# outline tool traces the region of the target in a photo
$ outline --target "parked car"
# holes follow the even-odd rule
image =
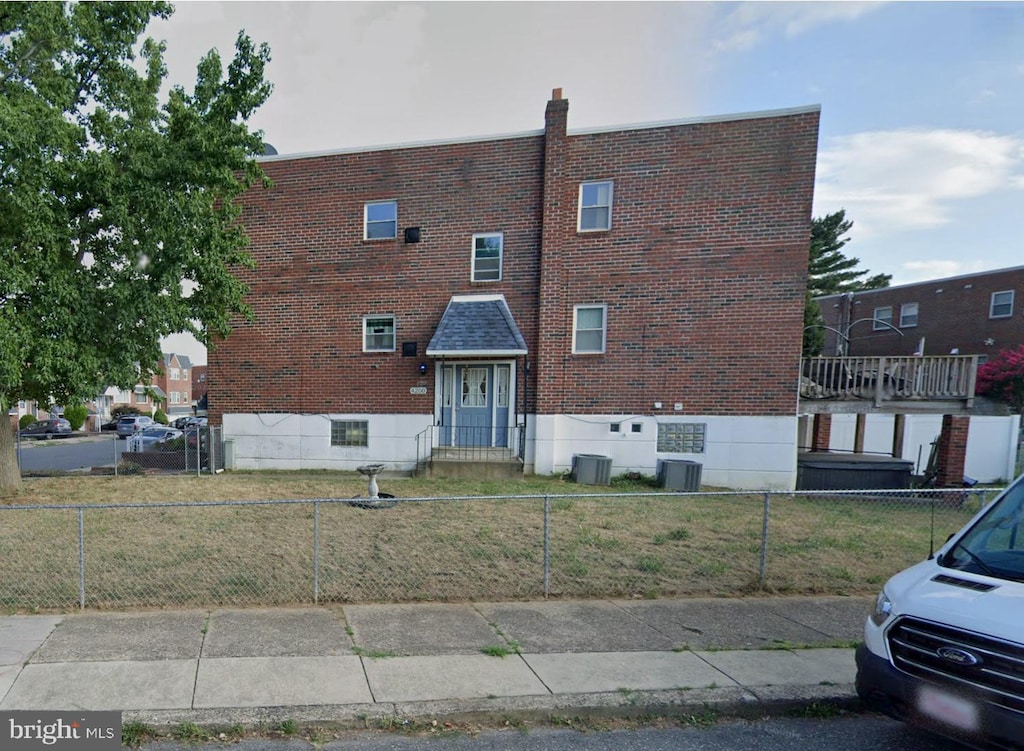
[[[143,430],[147,427],[154,424],[154,422],[151,417],[142,415],[125,415],[119,419],[116,429],[119,437],[126,437],[135,433]]]
[[[179,417],[174,420],[172,424],[175,429],[182,430],[187,427],[189,423],[193,418],[190,416],[186,416],[182,417]]]
[[[100,429],[102,431],[116,431],[118,422],[120,418],[118,417],[110,420],[101,424]]]
[[[19,431],[19,437],[23,438],[46,439],[50,439],[60,437],[66,437],[72,434],[73,432],[69,421],[63,418],[51,418],[44,420],[38,420]]]
[[[1024,736],[1024,599],[1024,476],[1020,477],[931,556],[891,578],[879,594],[874,612],[865,620],[864,641],[856,650],[856,689],[865,704],[899,720],[916,723],[979,748],[1017,749]]]
[[[141,441],[141,451],[147,451],[158,450],[164,445],[183,435],[182,431],[173,428],[160,425],[150,425],[138,432],[136,440]]]

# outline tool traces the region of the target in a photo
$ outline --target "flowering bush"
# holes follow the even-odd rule
[[[1024,344],[1016,349],[1000,351],[995,357],[979,367],[977,376],[976,393],[1004,402],[1017,412],[1024,412]]]

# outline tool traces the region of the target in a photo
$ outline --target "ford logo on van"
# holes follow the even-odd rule
[[[979,664],[980,660],[977,656],[965,650],[954,647],[942,647],[936,650],[936,654],[945,660],[963,666],[973,666]]]

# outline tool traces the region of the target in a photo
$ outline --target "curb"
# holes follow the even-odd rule
[[[802,714],[826,715],[836,711],[861,711],[863,706],[852,684],[822,686],[772,686],[749,688],[688,689],[664,691],[640,691],[552,696],[532,696],[372,704],[200,709],[196,710],[132,710],[123,712],[123,723],[140,723],[158,732],[168,732],[181,725],[188,724],[211,731],[240,726],[249,731],[264,731],[286,722],[294,723],[297,730],[312,728],[346,730],[389,729],[406,725],[429,725],[434,722],[496,726],[528,722],[536,724],[565,724],[566,718],[599,720],[603,719],[648,720],[659,718],[681,718],[693,720],[752,719],[781,715]]]

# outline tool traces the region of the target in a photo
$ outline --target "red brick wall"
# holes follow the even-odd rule
[[[434,401],[434,366],[424,352],[452,294],[503,293],[531,350],[536,344],[537,275],[540,240],[541,136],[268,162],[264,166],[275,187],[249,191],[244,218],[257,268],[239,274],[249,286],[255,320],[238,324],[229,338],[210,353],[208,364],[210,410],[215,419],[223,412],[279,411],[302,412],[432,413]],[[503,280],[499,282],[470,282],[473,233],[504,232]],[[398,200],[398,239],[363,241],[363,214],[365,201]],[[378,314],[395,315],[398,351],[391,353],[362,352],[363,317]],[[421,227],[421,242],[407,245],[401,236],[404,227]],[[401,342],[417,342],[416,358],[401,356]],[[427,395],[410,395],[411,386],[428,386]],[[419,376],[418,364],[428,362],[428,374]]]
[[[653,401],[682,402],[687,413],[793,415],[795,408],[817,134],[817,113],[564,137],[567,102],[551,102],[548,139],[537,136],[264,162],[274,188],[249,191],[243,218],[258,268],[241,272],[255,316],[253,322],[239,322],[231,336],[209,354],[210,414],[259,411],[405,413],[429,414],[433,408],[434,365],[423,352],[452,294],[503,293],[527,342],[531,364],[528,412],[651,413]],[[576,234],[578,182],[613,178],[616,192],[610,233]],[[608,304],[608,350],[603,356],[572,356],[572,306],[577,303]],[[472,234],[504,231],[503,281],[493,283],[470,282]],[[399,239],[362,241],[364,202],[397,199]],[[362,353],[363,316],[394,313],[398,352]],[[402,227],[421,227],[421,243],[403,243]],[[401,342],[417,342],[417,358],[401,357]],[[427,395],[410,395],[410,386],[427,386]],[[428,375],[420,377],[418,363],[428,362]]]
[[[856,293],[853,298],[852,313],[846,314],[847,301],[835,295],[819,300],[826,325],[842,330],[852,321],[872,318],[875,308],[891,306],[893,310],[893,324],[899,327],[901,305],[918,302],[918,325],[904,328],[902,336],[889,329],[874,331],[870,321],[855,322],[850,329],[850,353],[859,356],[910,355],[917,349],[921,337],[925,337],[925,355],[949,355],[954,347],[963,355],[985,355],[992,357],[1001,350],[1017,348],[1024,343],[1024,267],[1020,267]],[[1007,318],[989,318],[992,292],[1014,290],[1013,315]],[[835,337],[827,332],[824,355],[835,355]]]
[[[813,418],[812,437],[811,451],[830,451],[830,445],[832,414],[815,414]]]
[[[726,415],[793,415],[798,375],[817,136],[818,114],[814,112],[783,117],[719,122],[568,137],[568,157],[558,191],[561,212],[550,212],[553,227],[545,226],[545,266],[541,294],[541,319],[546,329],[541,351],[538,413],[652,413],[654,401],[682,403],[684,412]],[[577,234],[577,190],[583,180],[614,179],[613,228],[608,232]],[[587,303],[608,304],[607,352],[603,356],[571,354],[572,306]],[[561,274],[549,273],[546,265],[557,258]]]
[[[937,455],[937,486],[942,487],[961,487],[963,482],[970,418],[965,416],[944,415],[939,440]]]

